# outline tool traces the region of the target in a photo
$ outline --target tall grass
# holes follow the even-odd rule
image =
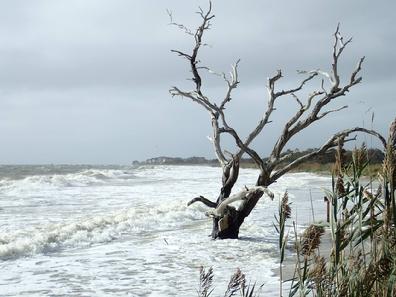
[[[289,296],[365,296],[392,297],[396,296],[396,206],[395,199],[396,153],[391,133],[389,139],[384,162],[376,182],[363,183],[361,177],[368,163],[365,145],[354,151],[352,161],[348,164],[343,163],[343,144],[341,139],[337,152],[336,163],[334,167],[332,189],[326,194],[330,201],[330,222],[328,232],[331,238],[331,251],[326,255],[320,250],[320,238],[324,233],[324,229],[312,224],[301,236],[295,238],[297,258],[296,272],[292,284]]]
[[[278,216],[275,216],[276,225],[274,222],[274,226],[279,236],[278,244],[280,261],[279,265],[280,279],[279,296],[283,297],[283,264],[285,256],[285,250],[288,238],[288,233],[285,234],[286,220],[291,217],[291,209],[288,197],[288,192],[286,191],[283,196],[280,200]]]

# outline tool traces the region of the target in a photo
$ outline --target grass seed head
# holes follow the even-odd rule
[[[302,236],[302,244],[301,251],[302,255],[306,256],[310,256],[320,245],[321,240],[321,236],[324,234],[325,230],[323,226],[314,225],[312,224],[305,230]]]
[[[288,192],[286,191],[283,196],[281,202],[281,211],[285,218],[287,219],[291,217],[291,209],[290,204],[288,198]]]

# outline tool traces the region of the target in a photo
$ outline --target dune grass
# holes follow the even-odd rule
[[[331,236],[331,247],[330,252],[326,254],[321,251],[320,244],[320,239],[324,232],[323,227],[313,224],[299,236],[295,236],[296,256],[296,267],[294,276],[291,282],[290,296],[365,296],[392,297],[396,296],[396,205],[395,201],[396,153],[395,148],[389,143],[384,162],[378,171],[377,180],[378,187],[374,188],[374,184],[372,180],[367,183],[362,181],[363,173],[369,171],[365,147],[354,151],[352,162],[346,165],[343,161],[342,149],[338,150],[333,172],[332,190],[327,193],[330,203],[330,222],[328,231]]]

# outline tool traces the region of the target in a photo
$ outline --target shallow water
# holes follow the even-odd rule
[[[0,166],[0,296],[195,296],[198,283],[199,266],[214,267],[216,284],[214,296],[222,294],[235,268],[240,268],[251,282],[263,283],[262,296],[278,296],[278,279],[272,270],[277,267],[277,237],[273,224],[273,215],[277,212],[279,196],[287,189],[292,202],[293,216],[297,215],[297,222],[300,227],[312,221],[310,193],[315,210],[316,220],[325,218],[322,188],[331,186],[331,178],[305,173],[288,174],[269,188],[276,194],[273,202],[264,197],[240,229],[241,240],[212,241],[208,236],[211,230],[211,221],[204,216],[205,206],[196,204],[187,208],[186,204],[188,200],[198,195],[215,198],[220,189],[221,168],[201,166],[146,166],[137,168],[117,166]],[[257,176],[257,171],[252,169],[242,169],[235,190],[253,184]]]

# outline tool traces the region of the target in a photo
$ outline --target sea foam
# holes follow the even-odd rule
[[[129,208],[106,215],[98,215],[88,218],[80,218],[79,220],[72,222],[43,226],[39,226],[33,229],[21,230],[11,233],[6,233],[0,234],[0,259],[5,259],[16,258],[41,253],[53,252],[65,248],[85,247],[97,243],[101,243],[118,239],[122,236],[135,235],[139,235],[139,232],[161,232],[161,230],[177,227],[178,225],[201,219],[204,219],[203,211],[198,208],[191,208],[187,209],[186,205],[180,201],[163,203],[159,205],[154,204],[143,208]]]

